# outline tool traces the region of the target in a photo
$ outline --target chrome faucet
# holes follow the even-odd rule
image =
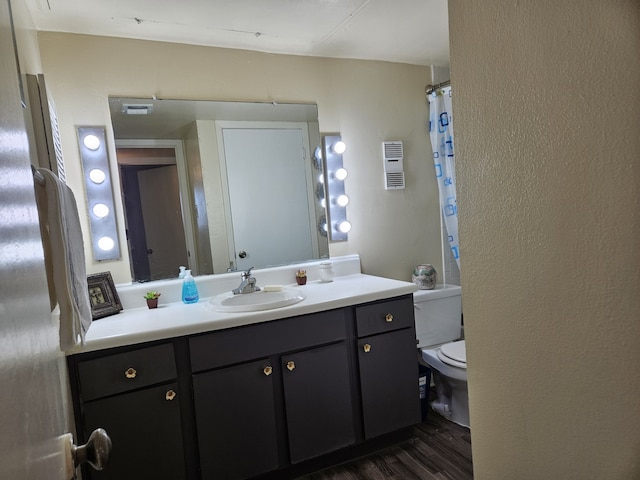
[[[232,294],[244,294],[256,292],[262,289],[256,285],[256,279],[251,274],[251,270],[255,267],[250,267],[249,269],[241,274],[242,281],[238,287],[232,290]]]

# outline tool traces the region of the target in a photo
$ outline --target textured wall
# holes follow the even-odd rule
[[[344,163],[350,174],[345,183],[350,200],[348,216],[354,226],[347,243],[331,244],[330,255],[361,253],[363,271],[409,281],[414,264],[428,262],[441,271],[441,247],[438,196],[427,130],[428,108],[424,94],[425,85],[431,82],[429,68],[381,62],[340,60],[267,54],[154,42],[49,33],[40,33],[39,37],[44,73],[57,106],[68,179],[78,198],[84,197],[75,129],[75,125],[106,125],[111,130],[107,99],[108,95],[190,99],[296,102],[318,103],[320,133],[341,133],[348,145]],[[381,143],[386,140],[403,140],[405,144],[405,169],[407,188],[401,191],[385,191]],[[93,264],[89,253],[89,272],[111,270],[117,283],[130,281],[128,261]],[[114,149],[110,144],[112,171],[116,171]],[[116,207],[121,211],[120,199]]]
[[[476,479],[640,479],[640,211],[640,3],[636,1],[504,1],[472,2],[449,0],[451,64],[456,122],[463,296],[468,353],[473,455]]]

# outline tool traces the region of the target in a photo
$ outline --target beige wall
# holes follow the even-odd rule
[[[361,254],[363,270],[367,273],[409,280],[414,265],[423,262],[433,263],[441,272],[441,246],[437,188],[434,177],[427,128],[427,106],[424,95],[425,84],[430,83],[429,68],[381,62],[338,60],[254,53],[250,52],[142,41],[41,32],[39,38],[44,73],[57,108],[69,183],[80,199],[84,196],[75,129],[76,125],[106,125],[110,136],[111,129],[107,99],[108,95],[171,98],[295,102],[314,102],[318,104],[320,131],[326,133],[340,132],[348,145],[344,166],[351,171],[345,187],[351,200],[347,215],[354,226],[347,243],[331,244],[330,255]],[[405,143],[405,169],[407,188],[402,191],[384,191],[381,141],[402,139]],[[111,270],[116,283],[128,282],[130,278],[128,260],[95,264],[88,250],[89,272]],[[112,174],[116,173],[113,148],[110,144]],[[81,205],[81,216],[85,219],[87,210]],[[117,197],[117,209],[121,211],[121,202]],[[88,232],[88,222],[83,220],[83,226]],[[121,244],[126,246],[121,232]]]
[[[474,469],[476,479],[635,479],[640,478],[640,156],[640,7],[637,1],[525,2],[474,2],[450,0],[451,67],[456,121],[461,249]]]

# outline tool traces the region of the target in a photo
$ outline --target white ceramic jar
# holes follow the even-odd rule
[[[329,261],[325,262],[321,262],[319,266],[320,278],[320,282],[332,282],[334,278],[334,273],[333,266],[332,262]]]

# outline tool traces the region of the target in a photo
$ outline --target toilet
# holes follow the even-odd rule
[[[469,427],[468,397],[465,341],[461,339],[462,335],[461,314],[462,310],[461,299],[461,287],[452,285],[438,285],[434,290],[419,290],[413,293],[416,331],[421,362],[431,369],[437,397],[431,404],[432,409],[444,417],[462,426]]]

